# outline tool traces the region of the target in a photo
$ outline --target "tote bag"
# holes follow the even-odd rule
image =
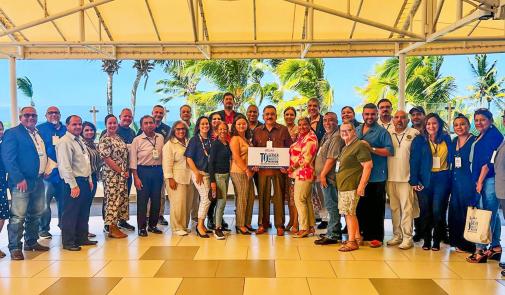
[[[479,244],[489,244],[491,241],[491,235],[490,224],[492,212],[491,211],[479,209],[475,207],[468,207],[467,211],[465,227],[464,238],[468,241]]]

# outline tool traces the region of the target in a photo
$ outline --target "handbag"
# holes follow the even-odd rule
[[[479,244],[489,244],[491,241],[491,230],[490,225],[492,212],[488,210],[484,210],[473,207],[468,207],[467,210],[466,220],[464,234],[464,238],[468,241]]]

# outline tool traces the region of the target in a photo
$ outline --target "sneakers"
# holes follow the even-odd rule
[[[188,235],[188,232],[184,230],[178,230],[174,232],[176,235],[180,236],[184,236]]]
[[[402,239],[398,237],[393,237],[393,238],[389,240],[386,242],[387,246],[393,246],[398,245],[402,243]]]
[[[42,239],[51,239],[52,237],[52,235],[48,232],[41,232],[40,234],[39,232],[39,237]]]
[[[214,235],[217,240],[224,240],[225,238],[224,234],[222,230],[218,228],[219,229],[214,230]]]
[[[129,231],[133,231],[131,232],[135,231],[135,227],[129,224],[127,221],[122,220],[118,223],[118,227],[122,229],[128,230]]]
[[[397,247],[403,250],[406,250],[412,248],[414,245],[415,244],[411,241],[409,240],[405,240]]]
[[[160,225],[164,225],[164,226],[168,225],[168,221],[163,217],[165,216],[159,216],[159,218],[158,222]]]

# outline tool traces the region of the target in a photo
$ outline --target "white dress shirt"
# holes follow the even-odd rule
[[[75,177],[87,177],[91,180],[91,168],[89,155],[86,146],[80,137],[74,135],[67,131],[65,135],[61,137],[57,145],[55,146],[59,173],[63,180],[72,188],[78,187]]]

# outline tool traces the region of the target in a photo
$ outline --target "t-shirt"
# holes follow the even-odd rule
[[[337,181],[337,189],[340,191],[351,191],[357,189],[360,181],[363,170],[361,163],[372,160],[372,158],[368,146],[364,143],[358,140],[356,140],[348,146],[343,147],[340,155],[338,159],[339,167],[336,177]]]
[[[341,138],[337,129],[332,133],[326,133],[321,140],[319,149],[316,158],[315,163],[315,167],[316,175],[319,176],[324,167],[327,159],[337,159],[340,153],[342,148],[345,144]],[[335,180],[336,176],[335,168],[336,162],[326,176],[327,181],[335,184]]]

